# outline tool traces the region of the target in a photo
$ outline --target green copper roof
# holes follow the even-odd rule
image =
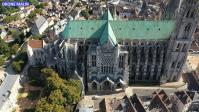
[[[72,20],[74,21],[70,21],[65,28],[63,32],[64,37],[67,38],[99,38],[103,32],[105,27],[105,25],[107,21],[103,20],[105,21],[99,20],[101,21],[91,20]]]
[[[109,17],[105,19],[107,20],[75,20],[69,21],[63,32],[64,39],[65,38],[86,38],[84,39],[94,38],[101,39],[101,37],[105,37],[103,32],[104,32],[106,28],[110,28],[111,29],[110,32],[107,32],[106,35],[111,35],[112,41],[115,42],[117,41],[112,38],[112,37],[116,37],[116,39],[138,39],[155,40],[159,40],[168,39],[175,28],[175,24],[176,22],[175,20],[171,20],[167,21],[168,20],[154,21],[143,21],[139,20],[139,21],[134,20],[126,21],[116,20],[112,20],[112,17],[109,11],[103,15],[105,17]],[[105,16],[107,13],[110,16]]]
[[[100,38],[100,44],[103,45],[107,43],[108,42],[110,42],[112,46],[115,46],[117,43],[116,38],[114,34],[111,26],[109,22],[107,22],[107,24],[104,30],[104,32],[103,32],[101,37]]]
[[[148,39],[146,40],[155,39],[168,39],[170,36],[172,31],[174,31],[175,25],[175,21],[110,21],[110,23],[113,29],[114,34],[116,35],[117,39]]]

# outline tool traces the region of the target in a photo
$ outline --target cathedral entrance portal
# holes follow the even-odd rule
[[[109,81],[105,81],[103,84],[103,88],[102,89],[107,91],[108,89],[109,91],[112,90],[111,87],[111,83]]]
[[[98,83],[94,82],[92,84],[92,90],[97,90],[97,84]]]

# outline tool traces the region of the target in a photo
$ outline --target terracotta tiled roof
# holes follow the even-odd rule
[[[43,48],[43,41],[41,40],[29,40],[29,41],[28,45],[32,48]]]

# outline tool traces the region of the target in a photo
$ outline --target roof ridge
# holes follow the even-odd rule
[[[109,8],[102,16],[102,20],[114,20],[112,14],[111,15]]]
[[[100,40],[100,44],[103,45],[108,42],[112,42],[110,43],[114,46],[117,44],[116,37],[113,31],[111,24],[110,25],[109,21],[107,21],[105,28],[101,36]]]

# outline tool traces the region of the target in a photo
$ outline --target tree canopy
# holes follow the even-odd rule
[[[5,41],[0,38],[0,54],[2,54],[6,56],[9,56],[10,54],[10,50],[8,44],[4,42]]]
[[[35,18],[37,14],[42,14],[43,10],[42,12],[42,9],[35,9],[35,10],[31,12],[28,16],[29,19],[32,20],[33,20],[34,16]]]
[[[0,66],[2,66],[3,65],[5,60],[4,60],[3,56],[0,56]]]
[[[20,18],[19,14],[14,14],[16,15],[6,16],[3,20],[4,23],[9,23],[13,21],[19,20]]]
[[[16,58],[15,56],[15,58],[11,65],[12,65],[12,67],[15,71],[17,73],[23,72],[22,71],[26,64],[28,60],[28,57],[26,52],[21,52],[21,54],[20,52]]]
[[[64,111],[69,111],[68,109],[68,105],[71,105],[78,102],[80,100],[81,90],[81,84],[79,80],[67,80],[60,78],[58,74],[53,70],[50,68],[45,68],[41,70],[41,71],[45,84],[43,96],[45,96],[39,100],[36,106],[36,112],[49,111],[57,112]],[[48,109],[50,110],[47,110]]]
[[[0,5],[0,14],[10,15],[11,14],[19,11],[19,8],[17,7],[7,7]],[[2,4],[3,1],[6,1],[4,0],[0,0],[0,4]],[[22,0],[14,0],[16,1],[24,1]],[[12,1],[13,1],[13,0],[9,0]]]
[[[19,48],[19,44],[14,44],[13,46],[12,44],[11,50],[11,54],[16,54]]]
[[[84,16],[84,18],[88,19],[90,15],[88,10],[82,10],[80,14],[83,16]]]

